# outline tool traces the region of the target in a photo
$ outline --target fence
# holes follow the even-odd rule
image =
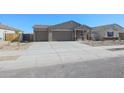
[[[16,41],[20,41],[21,39],[21,34],[16,34],[10,33],[6,33],[5,36],[5,41],[12,41],[12,42]]]
[[[23,41],[25,41],[32,42],[33,40],[33,34],[23,34]]]

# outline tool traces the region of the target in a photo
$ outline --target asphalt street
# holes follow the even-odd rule
[[[124,76],[124,57],[116,57],[114,58],[110,58],[95,60],[91,61],[79,62],[75,63],[59,64],[50,66],[42,67],[35,67],[19,69],[6,71],[1,71],[0,73],[0,77],[7,78],[123,78]]]

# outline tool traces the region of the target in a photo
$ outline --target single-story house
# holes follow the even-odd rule
[[[91,34],[89,34],[91,31],[91,27],[87,26],[88,25],[83,25],[74,21],[68,21],[66,22],[54,25],[35,25],[33,26],[34,36],[34,41],[67,41],[82,40],[87,40],[91,39]]]
[[[17,33],[19,33],[20,36],[19,41],[23,40],[22,39],[22,30],[21,32],[20,30],[6,25],[2,24],[0,24],[0,40],[10,41],[12,40],[7,39],[11,36],[9,35],[14,35],[18,32],[17,31],[20,31]]]
[[[110,25],[105,25],[101,26],[93,27],[91,32],[91,36],[92,40],[119,40],[120,38],[120,40],[124,39],[124,28],[121,26],[117,24],[108,24]]]
[[[74,21],[68,21],[66,22],[54,25],[35,25],[33,26],[34,36],[34,41],[67,41],[84,40],[124,40],[124,28],[121,26],[117,24],[111,24],[100,26],[94,27],[90,27],[86,25],[83,25]]]

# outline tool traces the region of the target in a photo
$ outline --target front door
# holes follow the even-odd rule
[[[78,30],[77,33],[77,40],[81,41],[84,40],[84,32],[82,30]]]

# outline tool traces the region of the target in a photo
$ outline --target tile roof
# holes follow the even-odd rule
[[[82,25],[75,28],[76,29],[92,29],[92,28],[86,25]]]
[[[105,25],[94,27],[93,26],[93,30],[96,30],[103,29],[100,31],[108,29],[118,30],[116,31],[123,30],[124,30],[124,27],[121,26],[117,24],[107,24],[109,25]]]
[[[20,30],[15,28],[2,24],[0,24],[0,29],[11,30],[15,31],[16,30]]]
[[[48,25],[34,25],[33,28],[48,28],[50,26]]]
[[[50,28],[55,29],[73,29],[79,26],[81,26],[81,24],[76,22],[72,20],[70,21],[69,21],[58,24],[51,26],[50,27]]]

